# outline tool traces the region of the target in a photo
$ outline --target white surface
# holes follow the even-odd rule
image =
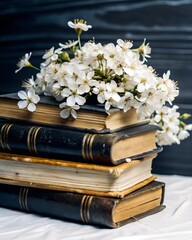
[[[129,224],[117,229],[101,229],[96,227],[51,219],[46,217],[40,217],[32,214],[28,214],[0,208],[0,240],[67,240],[112,240],[192,240],[192,177],[172,176],[167,176],[159,175],[157,180],[165,182],[166,184],[165,204],[167,208],[161,212],[143,219],[137,222]]]

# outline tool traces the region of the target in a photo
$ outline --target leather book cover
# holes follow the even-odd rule
[[[44,116],[44,120],[40,120],[36,117],[36,113],[28,113],[30,112],[22,108],[22,110],[17,107],[17,103],[20,99],[16,93],[11,93],[5,94],[0,95],[0,118],[4,119],[8,122],[14,121],[16,123],[21,124],[26,124],[39,125],[47,127],[52,127],[71,130],[78,129],[78,131],[82,131],[90,133],[99,133],[103,134],[107,133],[111,133],[122,130],[126,128],[130,128],[141,125],[148,124],[150,119],[140,120],[136,118],[136,111],[132,109],[127,113],[123,113],[124,117],[121,120],[122,126],[115,127],[115,129],[105,126],[106,122],[105,121],[114,113],[120,112],[118,108],[110,108],[107,112],[104,108],[103,105],[98,103],[94,102],[93,103],[89,102],[81,106],[81,108],[78,112],[80,115],[81,111],[84,115],[91,115],[91,120],[87,120],[87,125],[85,122],[84,126],[81,122],[78,122],[79,119],[74,120],[73,118],[65,119],[61,119],[59,115],[60,110],[59,106],[59,102],[56,101],[53,97],[47,96],[42,95],[37,107],[38,112],[38,108],[42,108],[41,112],[43,111],[43,107],[46,106],[46,108],[50,113],[49,107],[54,108],[50,111],[54,111],[55,117],[52,119],[56,120],[51,122],[46,120],[45,121],[46,115]],[[8,103],[16,108],[15,116],[11,114],[9,118],[4,115],[4,109],[1,105],[1,100],[7,100],[12,102]],[[93,120],[96,116],[99,121],[103,122],[103,127],[100,128],[95,126],[95,122],[98,122]],[[131,118],[129,117],[131,114],[135,115],[135,121],[131,120],[131,123],[130,120]],[[22,114],[18,117],[17,113],[22,113]],[[127,120],[127,124],[125,123],[125,119]],[[102,116],[101,118],[98,116]]]
[[[107,166],[68,161],[56,159],[41,158],[39,157],[15,154],[7,153],[0,153],[0,182],[3,183],[22,186],[56,190],[81,193],[82,194],[86,194],[98,196],[103,196],[121,198],[130,193],[152,182],[156,177],[151,174],[152,159],[156,157],[156,154],[151,155],[144,158],[124,163],[114,166]],[[51,176],[48,180],[46,175],[47,171]],[[87,188],[87,181],[89,181],[89,185],[93,187]],[[125,180],[126,175],[126,186],[125,181],[122,187],[121,182]],[[88,176],[92,176],[91,180],[85,178]],[[135,170],[134,176],[129,177]],[[73,180],[73,186],[70,181],[70,178]],[[135,171],[138,166],[141,169]],[[120,185],[116,185],[119,179]],[[143,164],[147,164],[145,168]],[[140,170],[144,168],[143,172]],[[74,181],[77,181],[75,185]],[[101,183],[101,188],[99,187]]]
[[[157,130],[157,126],[151,125],[144,125],[109,134],[91,134],[73,130],[63,130],[55,128],[51,128],[27,125],[21,125],[13,123],[5,123],[4,121],[0,121],[0,148],[5,151],[30,155],[34,155],[52,158],[57,158],[74,161],[81,161],[105,165],[115,165],[126,161],[127,154],[125,157],[121,157],[113,162],[112,151],[114,144],[124,142],[136,137],[139,137],[143,143],[143,135],[153,133],[153,137],[149,139],[152,143],[152,147],[147,144],[143,144],[144,150],[143,149],[139,152],[139,145],[136,149],[137,153],[133,153],[128,158],[134,159],[151,154],[156,149],[155,138],[155,131]],[[129,142],[126,142],[126,144],[122,150],[117,153],[123,156],[128,150]]]
[[[94,225],[98,225],[112,228],[116,228],[129,222],[138,220],[146,216],[157,212],[163,209],[162,200],[161,201],[160,206],[155,207],[135,216],[130,217],[122,221],[116,222],[113,221],[113,213],[114,209],[120,200],[115,198],[97,197],[97,196],[72,193],[60,191],[56,191],[32,188],[21,187],[17,186],[4,184],[0,184],[0,206],[7,208],[15,209],[27,212],[39,214],[62,219],[67,219],[73,221]],[[164,183],[154,181],[146,186],[137,190],[131,194],[126,196],[125,198],[130,198],[136,196],[141,196],[145,193],[158,188],[164,188]],[[163,200],[164,191],[163,189],[161,198]]]

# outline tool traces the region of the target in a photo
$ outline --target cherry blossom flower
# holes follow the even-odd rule
[[[131,109],[132,106],[134,106],[134,97],[132,93],[128,92],[125,93],[125,94],[117,104],[117,106],[119,109],[123,109],[124,112],[126,112]]]
[[[180,120],[185,118],[185,114],[181,115],[178,111],[179,107],[175,105],[171,108],[165,105],[161,110],[157,111],[156,112],[155,117],[151,119],[151,123],[154,124],[158,125],[160,129],[156,132],[156,139],[158,144],[161,145],[170,145],[174,143],[180,144],[180,141],[185,139],[190,135],[189,133],[192,129],[192,125],[190,124],[186,125]]]
[[[71,21],[68,22],[68,26],[78,31],[79,30],[87,31],[91,28],[93,27],[91,25],[87,25],[86,21],[77,19],[76,20],[75,18],[74,23]]]
[[[66,119],[71,115],[72,117],[76,119],[77,118],[77,114],[76,110],[77,110],[81,107],[78,105],[68,106],[66,102],[62,103],[58,106],[61,108],[64,108],[60,113],[61,118]]]
[[[119,94],[118,93],[122,92],[125,90],[121,87],[118,87],[116,82],[113,79],[111,82],[106,84],[106,90],[104,94],[106,98],[107,99],[108,99],[112,98],[114,101],[119,102],[121,98]]]
[[[19,90],[18,95],[22,100],[18,102],[18,107],[21,109],[26,108],[27,106],[27,108],[30,112],[34,112],[36,109],[36,105],[34,104],[37,104],[39,102],[40,98],[37,94],[36,96],[34,89],[31,89],[26,92],[24,91],[20,91]]]
[[[146,39],[144,39],[144,41],[142,45],[138,48],[138,53],[142,55],[144,63],[146,60],[147,62],[147,58],[151,58],[152,57],[148,54],[151,54],[151,47],[150,47],[148,42],[146,45]]]
[[[21,60],[17,63],[17,67],[20,68],[16,70],[15,73],[19,72],[22,68],[27,67],[31,67],[32,65],[29,61],[30,58],[32,54],[30,51],[30,53],[26,53],[25,56],[23,56]]]
[[[99,83],[99,81],[93,89],[93,93],[97,95],[97,99],[99,103],[103,103],[105,102],[105,98],[106,84],[103,82]]]
[[[71,48],[72,47],[78,44],[78,41],[71,41],[67,42],[65,44],[59,43],[59,46],[63,49]]]
[[[50,61],[56,61],[58,58],[59,57],[58,54],[62,53],[61,48],[54,50],[54,47],[51,48],[45,52],[45,53],[42,58],[46,60],[45,62],[45,66],[46,66],[52,62]]]
[[[27,80],[23,81],[22,86],[23,87],[27,89],[35,88],[36,86],[36,84],[34,80],[34,76],[33,76]]]

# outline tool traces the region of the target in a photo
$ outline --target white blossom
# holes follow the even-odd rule
[[[71,21],[68,22],[68,26],[75,29],[80,29],[84,31],[89,31],[87,30],[93,27],[91,25],[87,25],[85,21],[77,20],[79,21],[77,21],[74,23]]]
[[[134,106],[134,97],[132,93],[128,92],[125,93],[125,94],[117,104],[117,106],[119,109],[123,109],[124,112],[126,112],[131,109],[132,106]]]
[[[20,68],[16,70],[15,73],[19,72],[23,67],[28,67],[32,66],[30,62],[29,61],[30,58],[32,54],[30,51],[30,53],[26,53],[25,56],[23,56],[21,60],[17,63],[17,67]]]
[[[51,48],[45,52],[45,53],[42,58],[46,60],[45,62],[45,66],[49,65],[51,62],[51,61],[55,61],[57,60],[59,56],[57,56],[61,53],[62,53],[61,49],[54,50],[54,47]]]
[[[36,86],[35,79],[34,81],[34,76],[33,76],[27,80],[23,81],[22,86],[23,87],[27,89],[35,88]]]
[[[99,103],[103,103],[105,102],[105,98],[106,84],[103,82],[99,83],[99,81],[93,89],[93,93],[97,95],[97,99]]]
[[[63,49],[71,48],[72,47],[78,44],[78,41],[71,41],[67,42],[65,44],[59,43],[59,46]]]
[[[27,106],[27,108],[30,112],[34,112],[36,109],[36,105],[34,104],[37,104],[39,102],[40,98],[37,94],[36,96],[34,89],[31,89],[26,92],[24,91],[20,91],[19,90],[18,95],[22,100],[18,102],[18,107],[21,109],[26,108]]]
[[[111,82],[106,84],[106,90],[104,94],[106,99],[108,99],[112,98],[115,102],[119,102],[121,98],[119,94],[119,93],[124,91],[125,90],[121,87],[118,87],[116,82],[113,79]]]
[[[147,61],[147,57],[148,58],[152,57],[148,54],[151,54],[151,47],[150,47],[148,42],[146,45],[146,40],[145,38],[143,44],[139,47],[138,52],[142,55],[143,59],[143,61]]]
[[[60,108],[64,108],[60,113],[61,118],[66,119],[71,115],[72,117],[76,119],[77,118],[77,114],[76,110],[79,110],[80,106],[78,105],[68,106],[66,102],[62,103],[59,105]]]
[[[190,125],[186,125],[181,122],[180,118],[180,114],[178,111],[179,107],[175,105],[172,108],[165,106],[159,111],[156,111],[156,114],[152,120],[151,118],[151,123],[154,124],[158,125],[160,129],[156,132],[156,140],[159,145],[170,145],[174,143],[180,144],[180,141],[185,139],[186,138],[190,135],[188,131],[192,130],[192,128]]]
[[[126,50],[131,48],[133,45],[130,41],[123,41],[122,39],[118,39],[117,42],[118,46],[122,47],[121,48]]]

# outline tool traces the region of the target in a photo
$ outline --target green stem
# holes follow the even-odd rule
[[[32,65],[31,66],[31,67],[39,71],[40,71],[40,69]]]
[[[78,34],[78,39],[79,47],[81,50],[81,45],[80,34]]]

